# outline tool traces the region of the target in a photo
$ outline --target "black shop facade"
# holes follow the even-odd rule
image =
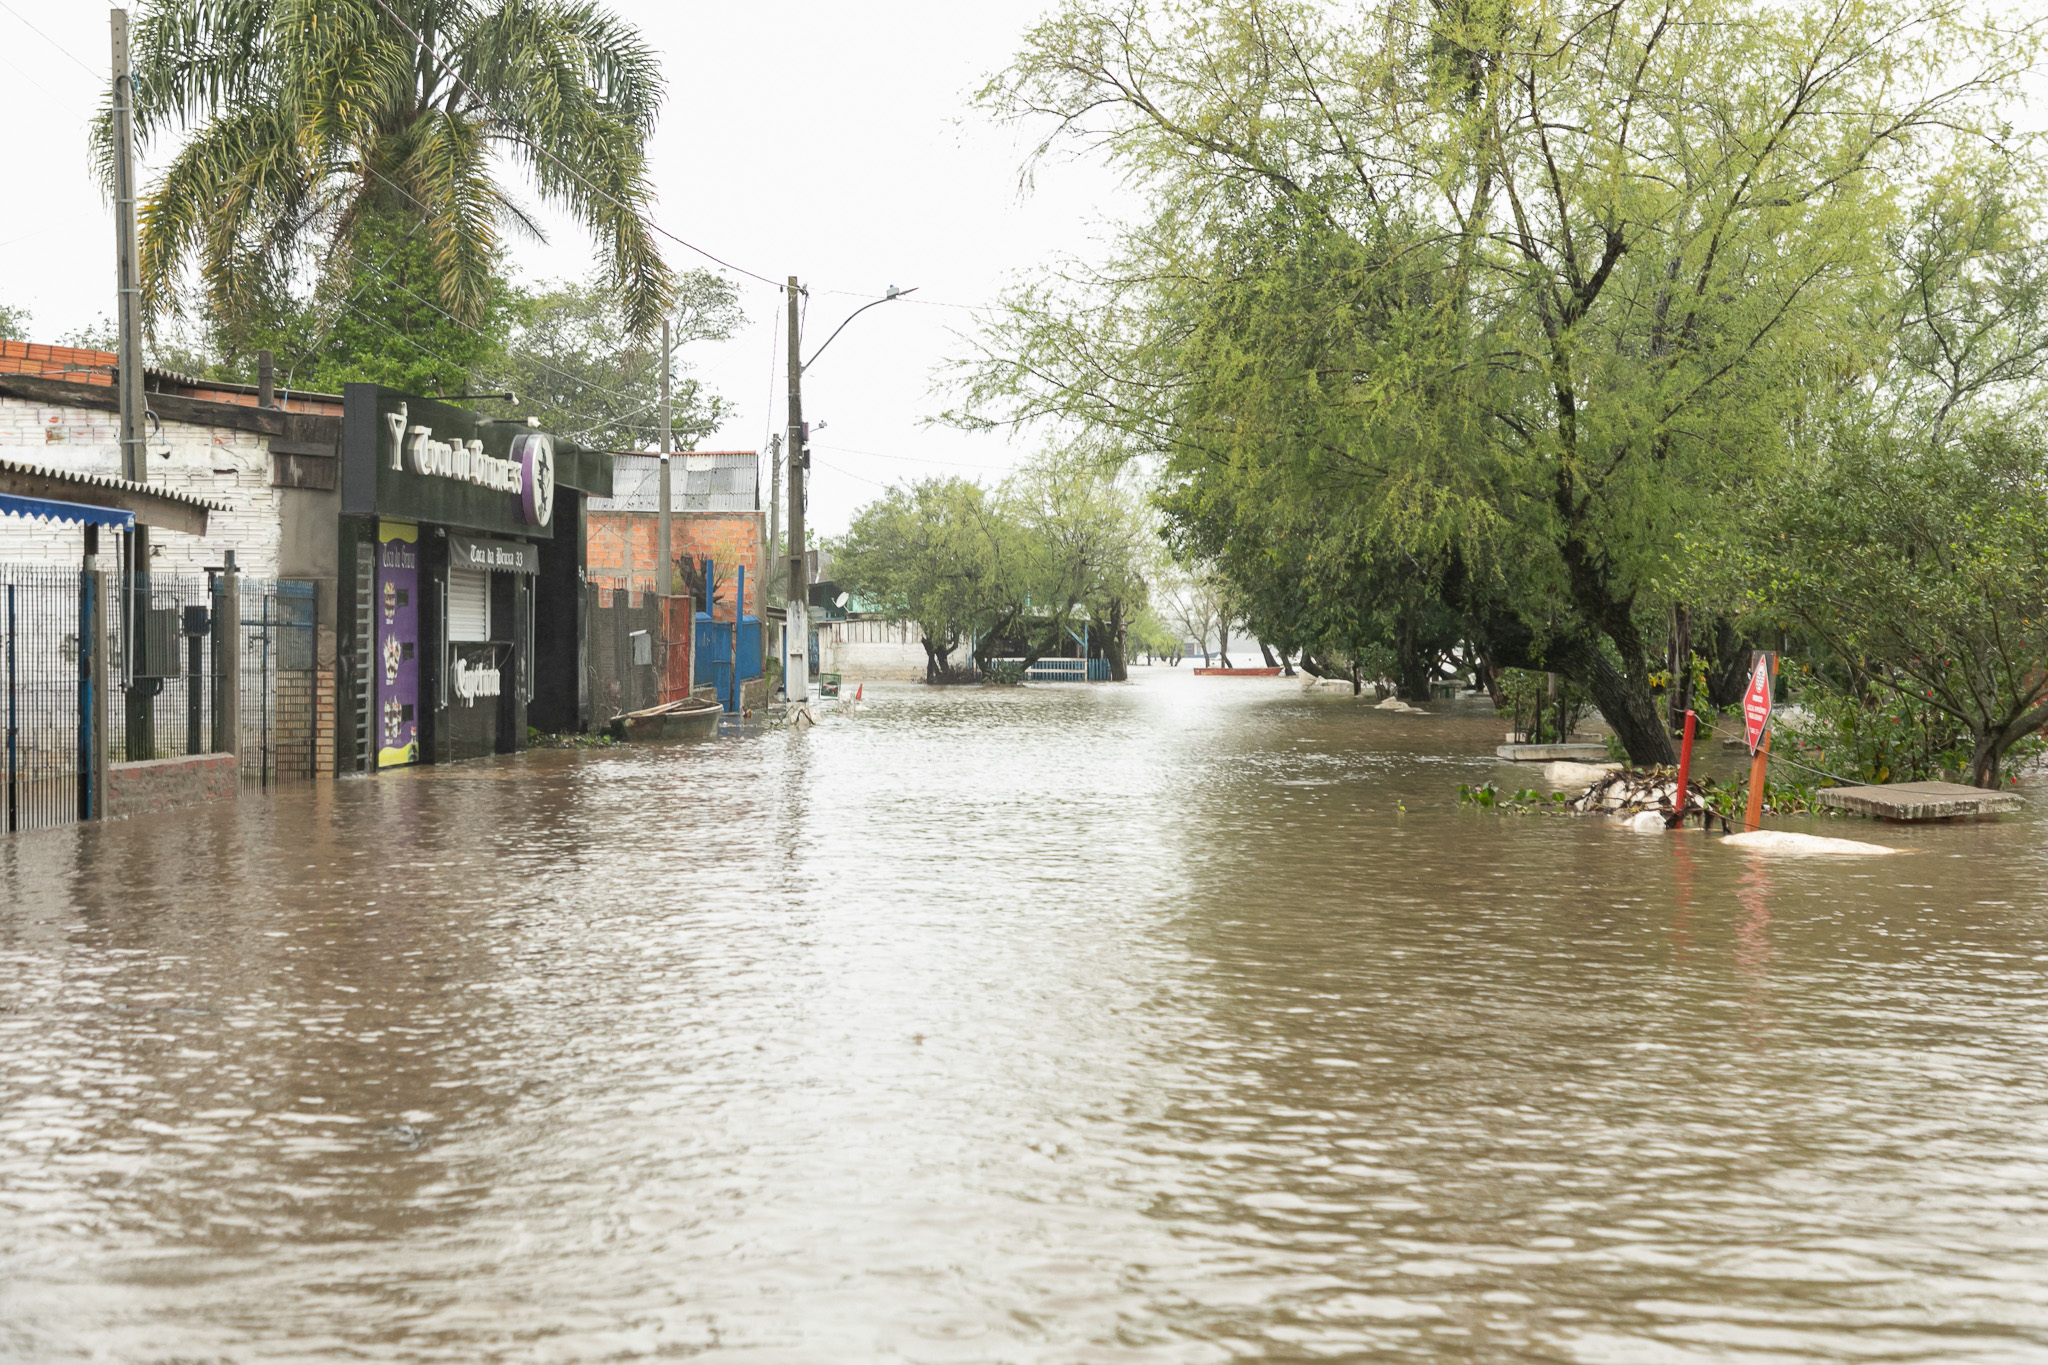
[[[519,751],[531,726],[544,731],[578,730],[589,725],[585,649],[585,499],[612,493],[611,458],[516,419],[499,418],[376,385],[354,384],[345,387],[339,477],[338,596],[335,754],[337,771],[365,773]]]

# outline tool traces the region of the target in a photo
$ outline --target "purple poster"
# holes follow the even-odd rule
[[[415,764],[419,759],[418,528],[412,524],[384,521],[379,524],[377,574],[376,704],[373,722],[377,728],[377,768]]]

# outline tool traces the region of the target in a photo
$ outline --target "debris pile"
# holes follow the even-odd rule
[[[1592,782],[1583,794],[1567,803],[1566,808],[1574,812],[1632,816],[1648,813],[1659,814],[1672,824],[1677,793],[1676,774],[1671,769],[1657,768],[1646,771],[1620,771],[1609,773]],[[1687,815],[1704,812],[1706,818],[1728,824],[1726,815],[1715,806],[1716,788],[1702,779],[1691,779],[1688,783],[1690,799],[1687,803]]]

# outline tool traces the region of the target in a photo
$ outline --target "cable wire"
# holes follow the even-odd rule
[[[3,0],[0,0],[0,9],[4,9],[38,36],[76,64],[97,82],[106,78],[106,74],[96,70],[74,54],[62,44],[45,33]]]

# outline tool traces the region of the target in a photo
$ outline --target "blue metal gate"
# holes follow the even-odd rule
[[[695,642],[693,670],[693,686],[714,686],[718,698],[729,712],[739,709],[734,687],[734,631],[732,622],[714,621],[707,613],[697,612],[695,619]],[[762,676],[762,632],[759,618],[748,616],[740,623],[738,678],[742,681]]]

